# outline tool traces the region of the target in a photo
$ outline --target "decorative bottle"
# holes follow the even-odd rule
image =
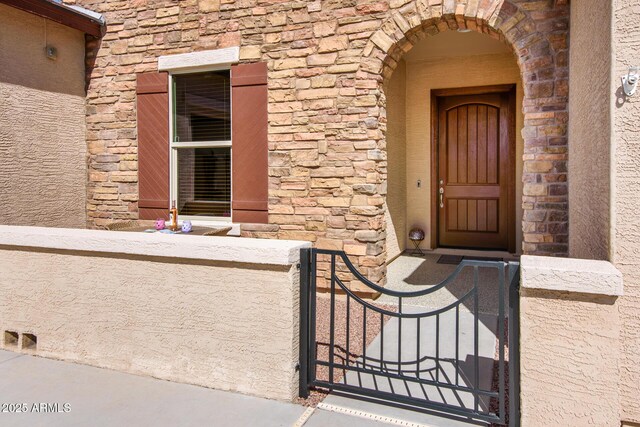
[[[176,200],[172,201],[172,206],[170,210],[171,224],[170,228],[173,232],[178,230],[178,214],[176,206]]]

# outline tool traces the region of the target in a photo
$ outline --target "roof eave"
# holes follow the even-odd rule
[[[106,32],[106,24],[104,18],[100,15],[92,16],[88,13],[84,13],[81,8],[73,8],[68,5],[47,0],[0,0],[0,4],[4,4],[47,19],[78,30],[83,32],[96,38],[101,38]]]

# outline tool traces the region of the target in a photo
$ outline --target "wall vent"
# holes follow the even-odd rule
[[[17,347],[18,343],[18,336],[19,338],[18,332],[10,331],[6,330],[8,331],[4,331],[4,345],[7,347]]]
[[[23,335],[22,333],[22,349],[29,350],[34,350],[34,352],[37,348],[37,336],[33,334],[24,333]]]

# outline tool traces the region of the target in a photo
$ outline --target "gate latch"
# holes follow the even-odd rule
[[[629,68],[628,74],[622,77],[622,81],[623,89],[626,95],[630,97],[634,95],[636,91],[640,78],[639,71],[639,67],[635,66]]]

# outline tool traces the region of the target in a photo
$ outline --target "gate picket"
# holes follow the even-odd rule
[[[518,386],[519,364],[517,351],[519,263],[495,261],[463,260],[451,275],[439,283],[417,291],[403,292],[384,288],[366,279],[353,265],[343,251],[303,249],[301,255],[300,346],[300,397],[307,398],[310,389],[321,388],[345,393],[355,398],[372,398],[381,403],[417,410],[432,410],[469,419],[513,426],[519,425]],[[497,364],[499,383],[497,388],[483,386],[480,379],[481,363],[488,359],[486,342],[483,347],[484,355],[480,355],[480,335],[493,334],[490,327],[480,325],[479,269],[489,269],[497,272],[498,300],[497,330],[498,352]],[[452,303],[437,309],[411,307],[406,301],[414,297],[429,295],[454,282],[465,269],[472,269],[472,288]],[[328,319],[318,319],[316,278],[319,255],[330,257],[330,275],[329,342],[321,342],[327,338],[317,336],[317,323]],[[339,261],[355,279],[372,290],[399,299],[396,310],[363,299],[348,286],[336,272]],[[346,343],[336,339],[338,294],[346,294]],[[367,323],[372,316],[380,319],[380,334],[371,342],[367,342]],[[351,330],[360,320],[351,316],[351,308],[362,309],[362,329]],[[397,346],[397,358],[385,350],[384,342]],[[351,352],[358,333],[362,333],[362,348]],[[464,312],[459,307],[466,303],[474,309],[471,314]],[[509,345],[509,362],[504,358],[507,341]],[[505,336],[505,319],[508,319],[508,340]],[[495,366],[494,348],[489,361]],[[318,352],[318,346],[328,347],[328,351]],[[446,340],[454,333],[455,344]],[[509,401],[505,384],[508,373]],[[508,295],[508,314],[505,309],[505,299]]]

